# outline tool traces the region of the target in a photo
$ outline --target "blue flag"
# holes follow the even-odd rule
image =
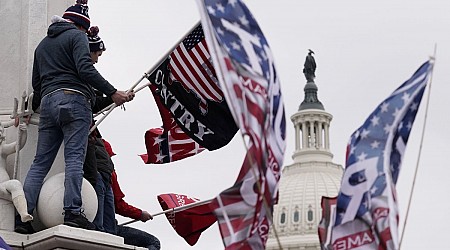
[[[331,244],[335,249],[343,246],[348,249],[363,247],[367,249],[398,249],[399,244],[398,233],[398,210],[395,186],[397,182],[404,153],[413,124],[433,67],[433,62],[427,61],[412,76],[398,88],[372,112],[362,126],[357,129],[352,135],[347,148],[346,167],[337,199],[335,220],[332,226]]]

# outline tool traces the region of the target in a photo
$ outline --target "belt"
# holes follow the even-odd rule
[[[83,94],[74,91],[68,90],[63,90],[63,93],[66,94],[72,94],[81,95]]]
[[[65,89],[63,91],[64,94],[73,95],[80,95],[84,97],[86,98],[84,99],[88,100],[86,101],[90,103],[90,99],[88,98],[83,94],[79,92]]]

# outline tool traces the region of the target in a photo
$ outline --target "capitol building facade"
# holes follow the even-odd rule
[[[304,87],[305,97],[297,112],[290,117],[295,129],[295,150],[292,156],[293,163],[284,167],[280,180],[278,205],[274,205],[273,222],[266,248],[268,250],[298,250],[321,249],[318,236],[318,226],[322,217],[321,204],[321,196],[337,197],[344,168],[340,165],[332,162],[333,155],[330,151],[330,144],[329,137],[332,115],[325,111],[323,104],[319,101],[317,95],[318,89],[314,81],[310,79]]]

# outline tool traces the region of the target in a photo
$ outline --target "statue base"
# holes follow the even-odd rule
[[[4,199],[0,199],[0,215],[1,213],[0,220],[0,230],[10,231],[14,231],[14,227],[15,223],[14,221],[15,215],[15,209],[13,204],[12,201],[11,201]]]

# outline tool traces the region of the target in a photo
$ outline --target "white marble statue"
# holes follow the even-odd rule
[[[31,221],[33,218],[27,211],[27,204],[23,190],[22,184],[19,180],[13,179],[11,180],[6,170],[7,160],[6,162],[7,156],[16,153],[17,143],[19,143],[19,150],[22,149],[26,142],[27,138],[27,125],[24,123],[19,124],[18,129],[21,134],[20,138],[20,142],[15,141],[10,143],[5,142],[5,127],[0,123],[0,201],[2,200],[0,207],[0,214],[2,218],[0,220],[4,223],[0,223],[0,229],[10,230],[14,225],[14,209],[8,208],[8,203],[12,202],[23,222]],[[5,226],[9,228],[1,228]]]

